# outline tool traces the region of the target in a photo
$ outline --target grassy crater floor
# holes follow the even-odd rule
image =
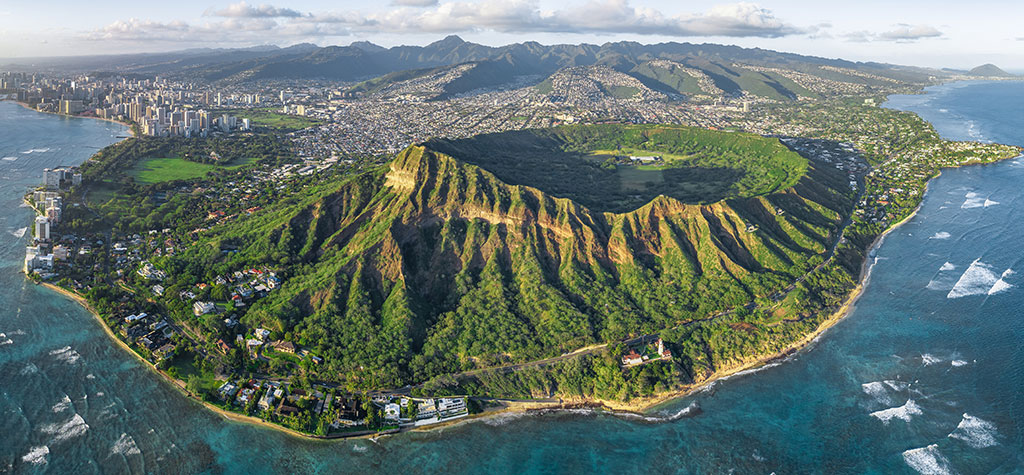
[[[507,183],[535,187],[552,195],[571,199],[593,210],[618,213],[633,210],[659,195],[666,195],[687,203],[711,203],[726,199],[765,195],[793,186],[807,171],[807,160],[787,148],[776,139],[741,133],[722,132],[681,126],[655,125],[587,125],[487,134],[465,139],[449,140],[436,139],[428,142],[430,147],[455,158],[485,168]],[[631,164],[629,156],[659,156],[661,161],[653,164]]]

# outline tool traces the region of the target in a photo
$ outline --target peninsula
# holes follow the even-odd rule
[[[181,94],[183,105],[149,97],[142,133],[102,150],[77,169],[47,170],[41,187],[25,198],[39,213],[25,267],[28,275],[81,297],[115,337],[190,395],[219,410],[322,438],[369,435],[444,423],[502,407],[596,406],[639,412],[719,378],[794,352],[841,318],[861,288],[864,261],[877,238],[912,215],[932,178],[942,169],[1018,157],[1018,147],[943,140],[919,116],[876,106],[887,94],[919,90],[926,82],[819,64],[820,75],[748,64],[745,68],[799,92],[792,97],[744,83],[731,91],[706,72],[663,58],[626,73],[607,68],[562,67],[533,86],[516,83],[463,96],[458,81],[477,69],[393,75],[351,85],[338,100],[281,92],[279,111],[246,105],[232,113],[254,119],[240,128],[225,113],[208,129]],[[411,90],[423,95],[409,107],[464,106],[466,97],[504,98],[531,111],[529,120],[507,119],[471,130],[435,128],[398,148],[378,143],[353,151],[362,138],[338,133],[339,117],[357,102],[407,100]],[[572,104],[573,114],[556,107],[539,123],[535,99]],[[679,80],[674,94],[663,90],[671,75]],[[43,88],[32,81],[19,100]]]

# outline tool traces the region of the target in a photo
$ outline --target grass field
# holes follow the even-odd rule
[[[276,108],[259,108],[261,109],[241,110],[232,111],[240,118],[248,118],[253,126],[260,126],[283,130],[296,130],[303,129],[318,124],[318,121],[305,117],[278,113]]]
[[[188,161],[180,158],[150,158],[139,161],[132,169],[128,171],[128,175],[133,177],[137,183],[152,184],[170,181],[201,178],[211,171],[218,169],[226,169],[233,170],[249,164],[252,160],[236,161],[228,166],[206,164]]]
[[[622,147],[621,150],[613,150],[601,149],[590,151],[591,156],[604,158],[611,156],[623,155],[624,156],[650,156],[654,155],[661,156],[665,162],[670,162],[689,159],[694,157],[698,154],[675,154],[654,150],[650,150],[628,147]]]
[[[656,167],[647,167],[619,166],[617,170],[621,185],[623,191],[646,191],[651,183],[658,185],[664,183],[664,176],[662,170]]]

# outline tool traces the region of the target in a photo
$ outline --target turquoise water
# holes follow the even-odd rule
[[[270,430],[224,420],[182,397],[107,340],[90,315],[72,302],[25,282],[17,272],[25,239],[11,234],[31,221],[30,210],[18,207],[21,193],[36,181],[42,167],[83,160],[94,147],[112,142],[119,128],[104,122],[60,119],[0,103],[0,156],[18,156],[14,162],[0,161],[0,330],[11,342],[0,347],[0,471],[71,473],[113,472],[348,473],[379,471],[398,473],[597,473],[647,471],[657,473],[928,473],[1003,473],[1024,471],[1024,277],[1007,269],[1024,271],[1024,187],[1024,159],[948,171],[933,182],[919,215],[889,236],[877,254],[870,283],[853,313],[825,334],[812,348],[777,366],[724,380],[701,392],[668,405],[648,420],[585,412],[500,417],[426,433],[408,433],[377,440],[321,442],[298,439]],[[1024,83],[980,83],[938,87],[926,95],[894,97],[887,106],[913,110],[934,123],[944,136],[1024,144]],[[36,155],[19,153],[44,146],[60,149]]]

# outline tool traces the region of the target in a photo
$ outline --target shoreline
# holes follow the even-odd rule
[[[626,402],[606,401],[598,399],[565,399],[558,402],[519,400],[496,400],[500,406],[489,407],[480,413],[424,426],[415,426],[389,431],[375,432],[370,434],[356,433],[349,435],[342,433],[331,436],[319,436],[301,432],[255,417],[232,412],[211,404],[188,392],[183,382],[170,376],[145,359],[114,333],[100,315],[95,311],[84,297],[76,292],[50,283],[39,282],[44,286],[73,299],[90,312],[101,325],[108,336],[116,340],[121,347],[133,354],[148,367],[169,382],[183,395],[224,418],[236,422],[253,424],[310,440],[331,440],[375,437],[403,432],[430,432],[507,414],[526,414],[537,411],[554,411],[587,408],[598,411],[646,416],[649,411],[711,387],[720,380],[774,366],[805,350],[809,350],[830,329],[852,313],[869,282],[875,261],[872,256],[881,246],[889,235],[918,215],[933,179],[939,178],[945,168],[940,168],[936,174],[925,181],[925,189],[915,209],[902,219],[892,224],[879,234],[866,249],[855,287],[847,295],[840,306],[820,322],[819,326],[779,351],[767,355],[741,360],[734,365],[714,372],[704,381],[684,386],[680,389]],[[133,137],[135,133],[131,126],[115,120],[92,116],[73,116],[36,110],[23,103],[12,100],[26,109],[65,117],[104,120],[127,127]],[[974,165],[987,165],[1024,156],[1018,155],[988,162],[968,163],[950,168],[962,168]]]
[[[512,401],[498,401],[500,407],[485,410],[480,413],[424,426],[413,426],[390,431],[320,436],[304,433],[258,418],[228,411],[207,402],[188,392],[184,387],[184,382],[174,379],[137,353],[114,333],[82,295],[51,283],[43,282],[39,284],[76,301],[90,313],[108,336],[186,398],[222,417],[234,422],[250,424],[282,432],[290,436],[315,441],[332,441],[375,437],[405,432],[430,432],[463,425],[467,423],[508,414],[528,414],[532,412],[568,410],[586,408],[616,414],[639,416],[647,416],[649,411],[711,387],[716,382],[781,363],[813,345],[830,329],[851,314],[869,282],[873,263],[870,255],[879,249],[887,236],[901,227],[915,217],[921,208],[931,182],[942,175],[942,169],[926,182],[926,189],[917,207],[908,215],[879,234],[868,248],[861,266],[858,282],[839,308],[827,317],[816,330],[807,334],[778,352],[753,359],[732,367],[714,372],[709,378],[699,383],[689,385],[681,389],[626,403],[596,399],[563,399],[557,402],[520,400]],[[985,163],[973,163],[951,168],[993,164],[1006,160],[1024,157],[1024,154]]]
[[[28,104],[14,99],[5,99],[0,101],[1,102],[11,102],[31,111],[44,114],[55,115],[61,117],[80,119],[93,119],[112,123],[120,125],[128,129],[129,135],[127,138],[136,137],[135,132],[130,124],[113,119],[106,118],[95,116],[70,115],[62,114],[56,112],[42,111],[29,106]]]
[[[129,345],[115,335],[107,324],[91,306],[85,297],[75,292],[51,283],[41,282],[40,285],[75,301],[90,313],[103,329],[107,336],[114,340],[122,349],[131,354],[148,369],[172,386],[188,399],[200,404],[205,408],[225,418],[238,422],[248,423],[282,431],[291,435],[308,439],[322,440],[326,438],[301,433],[286,427],[281,426],[250,416],[230,412],[201,400],[186,390],[183,382],[172,377],[159,369],[132,349]]]

